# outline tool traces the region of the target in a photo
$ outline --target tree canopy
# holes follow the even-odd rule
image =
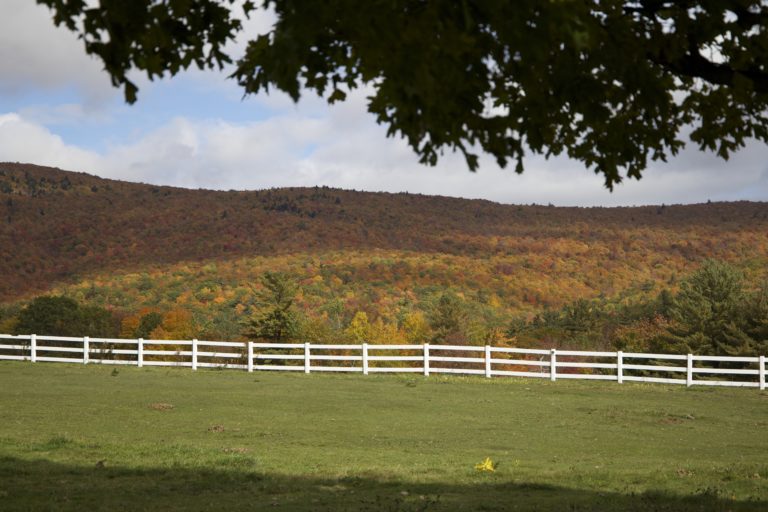
[[[674,300],[669,313],[675,323],[668,340],[673,348],[684,348],[695,353],[709,353],[742,356],[760,355],[767,347],[768,341],[766,327],[768,323],[768,289],[765,284],[752,294],[746,293],[743,274],[730,264],[715,260],[706,260],[701,268],[682,282],[680,291]]]
[[[314,90],[332,103],[345,99],[350,90],[365,85],[372,89],[367,108],[388,130],[388,136],[403,136],[424,163],[434,165],[446,149],[462,152],[471,171],[477,169],[480,149],[492,155],[502,167],[512,162],[521,173],[525,154],[566,155],[602,175],[609,189],[625,177],[640,178],[649,161],[664,160],[684,147],[684,132],[700,148],[726,158],[751,138],[768,142],[768,67],[768,5],[762,0],[690,1],[639,0],[560,1],[520,0],[512,2],[394,0],[361,4],[352,0],[264,0],[262,7],[274,10],[276,21],[271,31],[250,41],[243,55],[229,55],[227,45],[244,29],[241,20],[257,7],[251,0],[102,0],[93,8],[84,0],[36,0],[52,9],[55,23],[79,33],[87,52],[101,59],[115,86],[123,86],[127,102],[135,102],[138,88],[127,76],[132,69],[146,72],[150,79],[175,74],[188,67],[221,68],[234,63],[233,76],[248,94],[277,88],[297,100],[304,89]]]
[[[40,296],[32,300],[18,315],[18,321],[14,329],[16,334],[33,334],[63,336],[92,336],[113,337],[117,335],[117,321],[110,311],[97,306],[81,305],[71,298],[60,296]]]

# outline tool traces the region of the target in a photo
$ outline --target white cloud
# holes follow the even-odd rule
[[[107,75],[101,71],[101,62],[86,55],[82,43],[75,34],[64,28],[55,27],[48,9],[29,0],[3,0],[3,14],[0,18],[0,61],[2,68],[0,75],[0,95],[17,95],[37,89],[46,90],[74,87],[89,103],[99,103],[115,94]]]
[[[90,172],[98,168],[102,161],[99,155],[64,143],[61,138],[39,124],[27,121],[16,114],[5,114],[0,116],[0,161],[14,161],[59,167],[68,170]]]
[[[73,124],[100,122],[104,122],[110,119],[108,112],[103,109],[92,109],[78,103],[67,103],[52,106],[46,105],[31,105],[18,110],[19,115],[26,120],[48,126],[54,125]]]
[[[768,147],[753,143],[726,163],[690,148],[669,164],[651,166],[640,181],[628,180],[610,193],[602,187],[602,178],[566,159],[529,158],[524,175],[499,169],[490,157],[482,158],[479,173],[469,173],[461,155],[446,154],[436,168],[423,166],[402,139],[386,139],[385,132],[365,111],[365,90],[350,96],[350,101],[324,110],[325,115],[306,115],[303,103],[263,121],[244,123],[177,117],[156,130],[142,134],[133,142],[116,144],[97,154],[65,143],[49,129],[18,114],[0,115],[0,161],[23,161],[77,170],[112,178],[195,188],[234,189],[324,185],[361,190],[422,193],[488,199],[506,203],[553,203],[559,205],[620,205],[701,202],[708,200],[768,199]],[[317,101],[310,99],[308,109],[316,114],[319,110]]]
[[[74,33],[65,28],[54,26],[52,13],[47,7],[36,4],[33,0],[3,0],[0,21],[0,62],[2,69],[0,76],[0,95],[11,96],[37,91],[73,90],[83,98],[87,109],[101,108],[107,100],[122,96],[122,90],[113,87],[101,61],[97,58],[86,54],[83,44]],[[247,20],[243,16],[238,4],[233,7],[236,17],[243,19],[243,28],[235,42],[228,44],[226,50],[235,60],[243,54],[248,41],[270,30],[276,18],[272,10],[256,9]],[[212,89],[227,89],[231,95],[234,89],[226,87],[226,76],[233,71],[230,66],[223,72],[198,71],[195,67],[183,73]],[[153,85],[144,74],[133,71],[128,76],[140,87],[140,93]]]

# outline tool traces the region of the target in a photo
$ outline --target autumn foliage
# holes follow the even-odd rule
[[[402,194],[366,193],[318,187],[241,192],[202,191],[128,183],[29,165],[0,163],[0,330],[11,331],[21,309],[38,295],[64,295],[85,306],[99,307],[115,316],[121,336],[154,339],[212,339],[241,340],[271,317],[265,309],[265,274],[287,275],[296,285],[291,304],[292,331],[285,338],[316,342],[439,343],[583,347],[647,346],[675,323],[663,303],[677,294],[680,284],[708,259],[729,263],[743,275],[746,295],[758,290],[764,277],[768,252],[768,205],[751,202],[621,208],[572,208],[502,205],[484,201]],[[748,332],[762,332],[757,324]]]

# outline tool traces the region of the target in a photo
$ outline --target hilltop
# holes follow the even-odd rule
[[[8,300],[47,290],[53,284],[71,282],[88,274],[108,270],[136,270],[147,266],[251,256],[266,256],[346,250],[392,250],[486,258],[494,256],[529,254],[537,258],[598,259],[606,270],[617,265],[664,265],[681,259],[692,263],[705,257],[752,261],[765,258],[768,227],[768,204],[750,202],[610,208],[575,208],[505,205],[484,201],[407,194],[358,192],[321,187],[275,189],[249,192],[196,190],[122,182],[40,166],[0,163],[0,262],[0,299]],[[501,273],[512,273],[515,269],[498,268]]]

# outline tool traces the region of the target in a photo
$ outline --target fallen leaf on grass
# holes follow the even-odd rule
[[[475,465],[475,469],[479,471],[485,471],[492,472],[496,470],[497,466],[488,456],[484,461]]]

